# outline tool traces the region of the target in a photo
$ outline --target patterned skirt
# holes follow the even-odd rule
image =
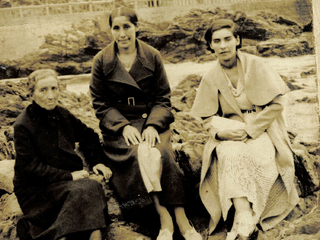
[[[278,172],[275,160],[275,148],[270,138],[266,132],[265,132],[255,139],[250,139],[246,142],[234,141],[223,141],[217,146],[216,150],[218,161],[217,167],[218,173],[218,181],[219,195],[223,218],[226,219],[230,208],[232,205],[232,199],[235,198],[246,197],[252,205],[256,221],[257,223],[266,207],[267,201],[272,187],[277,179],[279,172]],[[245,114],[245,120],[250,119],[250,114]]]

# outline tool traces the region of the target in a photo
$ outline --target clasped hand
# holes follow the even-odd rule
[[[103,164],[100,163],[100,164],[95,165],[93,168],[93,172],[97,175],[101,172],[107,182],[110,178],[111,178],[112,174],[111,170]],[[71,173],[73,180],[77,180],[89,177],[89,172],[85,170],[78,170],[80,171],[75,171]]]
[[[235,130],[226,130],[220,131],[216,133],[219,140],[225,141],[229,140],[236,141],[244,141],[244,142],[248,140],[248,135],[244,129],[237,129]]]
[[[136,145],[145,141],[149,147],[154,147],[157,140],[160,144],[161,142],[160,137],[157,130],[152,126],[149,126],[143,131],[142,136],[140,133],[137,128],[134,127],[130,125],[128,125],[124,127],[122,134],[124,138],[127,145],[130,146],[130,144]]]

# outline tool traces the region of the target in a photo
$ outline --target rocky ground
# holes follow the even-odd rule
[[[288,96],[288,105],[284,112],[288,127],[288,134],[292,142],[295,156],[296,176],[296,184],[300,197],[300,202],[285,220],[269,231],[258,233],[257,240],[277,239],[298,240],[320,239],[320,186],[319,182],[320,166],[318,99],[316,89],[316,73],[311,19],[301,22],[298,17],[294,18],[281,17],[277,14],[258,11],[245,17],[243,11],[225,10],[220,8],[210,9],[203,8],[185,12],[173,17],[166,19],[159,13],[153,15],[154,21],[143,20],[140,38],[159,49],[165,60],[165,64],[172,90],[173,111],[176,121],[171,125],[172,133],[172,142],[178,164],[185,173],[189,186],[189,199],[188,214],[197,229],[206,237],[206,229],[209,219],[199,199],[197,188],[199,181],[202,151],[209,135],[204,131],[201,120],[190,117],[188,113],[193,103],[197,87],[203,74],[215,57],[204,50],[204,43],[201,37],[211,18],[219,16],[228,16],[241,24],[245,37],[243,42],[244,50],[265,57],[265,61],[273,66],[280,74],[291,90]],[[99,133],[98,121],[94,116],[87,90],[89,75],[92,56],[111,40],[105,25],[106,18],[101,17],[77,22],[56,34],[45,34],[45,41],[40,48],[20,59],[0,61],[0,79],[24,77],[34,70],[47,67],[55,69],[62,75],[63,86],[60,103],[67,108],[89,126]],[[25,79],[14,79],[7,81],[0,81],[0,230],[0,239],[17,240],[15,225],[22,214],[15,197],[12,184],[14,159],[13,134],[12,124],[24,108],[30,103],[25,94]],[[125,222],[122,218],[120,209],[108,185],[101,182],[109,199],[109,212],[113,220],[108,235],[110,239],[120,240],[125,239],[154,239],[158,230],[156,221],[150,221],[149,225]],[[225,239],[229,222],[219,225],[214,235],[208,238],[212,240]],[[182,239],[177,232],[174,239]]]
[[[172,125],[173,147],[177,157],[177,161],[185,173],[190,185],[190,205],[189,214],[197,229],[205,236],[208,217],[200,203],[197,191],[197,186],[199,179],[203,147],[208,138],[207,133],[203,130],[202,122],[189,116],[188,112],[193,102],[197,87],[201,79],[200,74],[186,76],[178,83],[174,83],[172,98],[176,120]],[[296,158],[296,163],[297,174],[296,183],[301,198],[299,204],[288,217],[273,229],[264,233],[260,231],[258,239],[318,239],[320,227],[319,222],[319,185],[320,161],[319,157],[320,151],[317,139],[308,137],[308,141],[303,141],[305,132],[296,133],[291,127],[288,132],[293,144]],[[15,81],[9,81],[1,84],[0,112],[2,117],[1,121],[0,138],[1,149],[0,158],[1,171],[2,195],[0,202],[0,207],[3,212],[0,221],[0,238],[7,239],[16,239],[15,224],[21,213],[12,190],[12,180],[13,174],[12,169],[14,162],[14,153],[12,139],[12,124],[16,117],[29,102],[24,94],[25,80]],[[315,107],[315,72],[313,67],[308,64],[299,70],[294,68],[285,72],[281,71],[285,65],[277,69],[284,79],[292,90],[290,100],[293,105],[304,104]],[[156,230],[146,227],[142,227],[133,223],[128,223],[121,220],[121,213],[118,205],[112,196],[112,192],[105,186],[106,194],[110,197],[109,206],[110,213],[113,219],[109,234],[110,239],[152,239],[156,234]],[[97,119],[94,117],[88,95],[78,90],[78,93],[64,89],[61,95],[61,104],[69,109],[87,124],[99,132]],[[224,239],[228,226],[221,224],[215,234],[209,238],[215,240]],[[291,119],[289,126],[294,126],[300,122],[295,119]],[[168,74],[170,81],[174,78],[169,64]],[[305,57],[303,62],[312,62],[312,57]],[[176,70],[180,68],[180,64],[176,64]],[[293,107],[287,112],[293,112]],[[64,84],[69,80],[63,80]],[[73,85],[70,81],[68,85]]]

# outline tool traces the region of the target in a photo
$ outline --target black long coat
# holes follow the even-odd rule
[[[160,202],[164,205],[185,204],[185,196],[183,184],[183,174],[175,162],[170,139],[171,134],[170,129],[170,124],[175,120],[171,112],[170,89],[160,54],[157,50],[149,46],[141,41],[137,40],[136,44],[137,50],[137,56],[132,66],[131,70],[127,72],[117,57],[117,45],[113,42],[95,56],[94,61],[90,89],[97,118],[100,119],[100,128],[102,132],[104,141],[104,149],[105,153],[110,160],[110,167],[113,173],[112,181],[121,204],[122,209],[132,209],[146,206],[151,203],[151,199],[144,185],[141,175],[137,158],[137,145],[133,145],[127,146],[122,135],[123,127],[130,124],[135,127],[142,133],[145,128],[149,126],[154,126],[159,133],[161,140],[161,144],[157,143],[156,146],[161,152],[163,169],[161,179],[162,192],[159,195]]]
[[[16,154],[14,185],[14,190],[21,208],[27,219],[32,223],[31,234],[35,239],[57,239],[70,233],[103,228],[110,219],[105,215],[107,206],[105,197],[100,184],[94,180],[84,179],[73,181],[71,172],[84,169],[82,160],[75,151],[75,143],[79,141],[79,146],[91,166],[105,162],[105,157],[100,144],[98,135],[70,113],[67,109],[58,106],[52,111],[48,111],[33,102],[17,118],[14,125],[14,139]]]

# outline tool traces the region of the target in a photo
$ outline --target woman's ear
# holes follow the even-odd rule
[[[140,28],[140,23],[138,21],[135,26],[136,28],[136,32],[138,32]]]
[[[236,38],[236,44],[237,42],[236,46],[239,46],[240,44],[240,38],[238,34]]]
[[[209,45],[212,50],[213,50],[212,43],[211,41],[209,44]]]

